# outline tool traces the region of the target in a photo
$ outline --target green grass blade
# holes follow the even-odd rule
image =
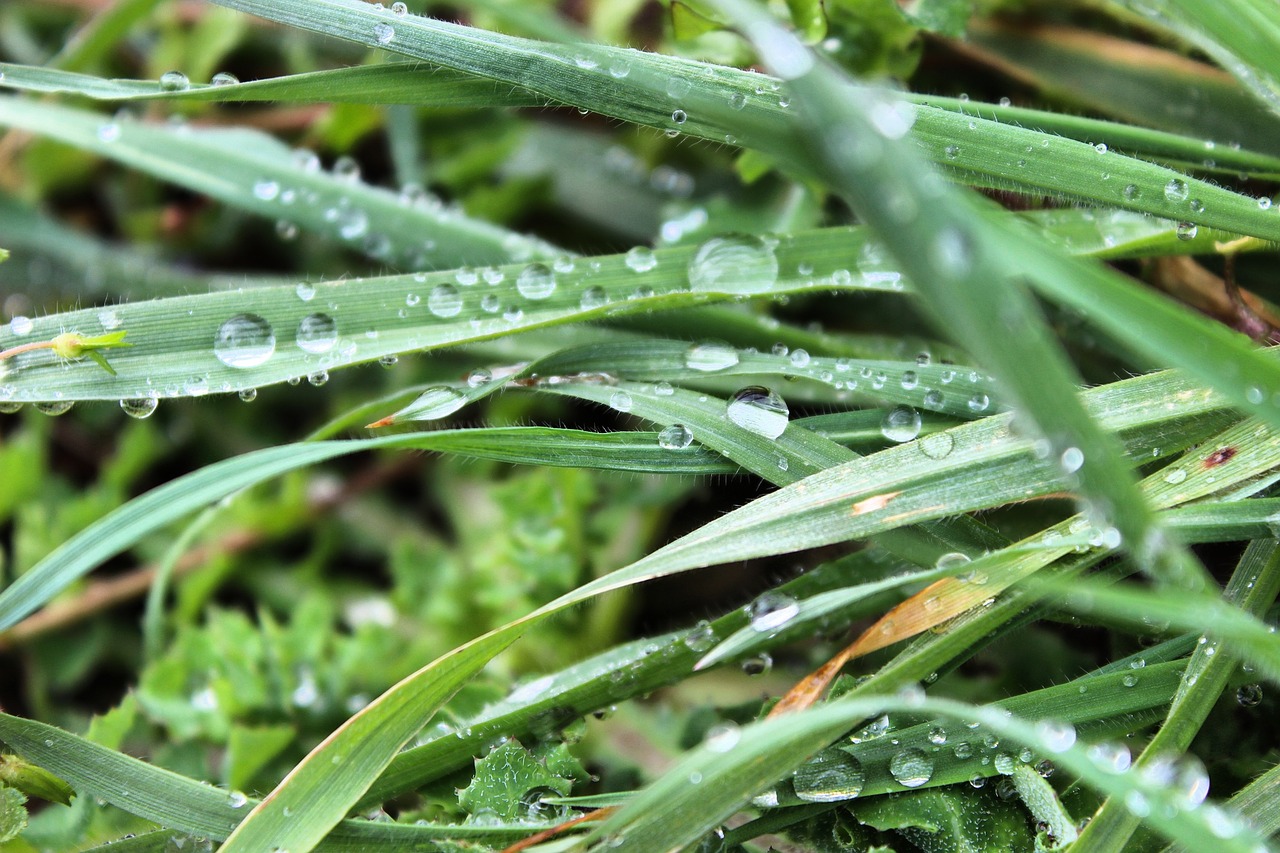
[[[389,12],[351,0],[218,0],[220,4],[290,25],[410,56],[441,66],[533,90],[554,102],[570,104],[619,119],[706,139],[772,150],[792,161],[796,131],[792,110],[779,104],[778,82],[737,70],[636,51],[588,45],[564,46],[511,37],[417,16],[392,16]],[[1280,215],[1266,215],[1253,200],[1180,173],[1118,154],[1103,155],[1086,143],[929,107],[919,107],[914,130],[932,160],[998,175],[1010,184],[1041,194],[1045,190],[1267,239],[1280,239]],[[671,78],[698,79],[700,84],[676,99],[666,91]],[[1162,189],[1171,182],[1180,182],[1200,209],[1191,209],[1187,197],[1170,201]],[[627,79],[621,87],[611,70]],[[1132,184],[1138,191],[1124,192]]]
[[[395,193],[321,171],[317,160],[295,156],[281,143],[267,135],[243,128],[228,130],[163,127],[20,98],[0,96],[0,125],[27,130],[111,159],[275,221],[283,219],[384,260],[413,268],[450,267],[456,265],[555,256],[556,250],[542,242],[435,206],[406,204]]]

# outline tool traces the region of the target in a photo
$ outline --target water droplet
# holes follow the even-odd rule
[[[273,180],[263,179],[255,182],[252,188],[253,195],[258,199],[264,201],[274,201],[280,195],[280,187],[279,183]]]
[[[979,393],[972,396],[967,403],[969,410],[976,413],[984,412],[990,405],[990,400],[988,395]]]
[[[1186,181],[1177,178],[1173,178],[1168,181],[1164,187],[1164,196],[1167,201],[1178,203],[1186,200],[1189,193],[1189,189]]]
[[[296,286],[295,291],[298,298],[303,302],[307,302],[314,298],[317,289],[309,283],[305,282],[301,282]]]
[[[1264,697],[1263,690],[1260,684],[1254,684],[1244,685],[1238,688],[1235,695],[1237,703],[1242,707],[1253,707],[1259,704]]]
[[[132,399],[121,399],[118,403],[127,416],[138,419],[144,419],[150,417],[155,411],[158,405],[158,399],[154,397],[144,397]]]
[[[1136,184],[1128,184],[1122,189],[1122,194],[1125,199],[1131,201],[1135,201],[1141,197],[1141,190]]]
[[[592,286],[584,290],[580,298],[580,306],[581,310],[588,311],[598,309],[607,305],[609,300],[606,292],[602,287],[596,286]]]
[[[674,388],[669,382],[661,381],[654,385],[654,395],[662,397],[668,397],[674,395]]]
[[[687,353],[685,361],[687,368],[703,372],[714,372],[730,368],[739,364],[739,356],[737,350],[727,344],[715,342],[695,344]]]
[[[953,436],[948,432],[940,432],[927,435],[919,440],[918,445],[921,452],[930,459],[942,459],[948,456],[954,448],[955,441]]]
[[[1268,197],[1261,197],[1257,199],[1257,205],[1260,210],[1269,210],[1272,205],[1272,199]]]
[[[936,568],[942,570],[954,570],[971,562],[971,560],[966,554],[959,552],[949,552],[938,557],[935,563]]]
[[[934,767],[932,758],[919,748],[908,748],[896,754],[892,759],[890,765],[890,771],[897,782],[905,787],[912,788],[918,787],[928,782],[932,775]]]
[[[669,450],[679,450],[689,447],[693,440],[693,432],[687,427],[680,424],[674,424],[666,427],[659,433],[658,440],[660,447]]]
[[[258,393],[257,388],[247,388],[239,391],[238,396],[240,400],[247,403],[256,400]]]
[[[65,414],[73,408],[73,401],[47,401],[34,404],[33,408],[37,411],[48,416],[59,416]]]
[[[946,743],[948,739],[948,733],[943,727],[934,727],[929,730],[928,737],[930,743],[937,745],[942,745]]]
[[[393,41],[395,34],[394,28],[390,25],[385,23],[378,23],[373,28],[373,35],[378,44],[388,44]]]
[[[683,644],[693,652],[702,653],[710,650],[715,643],[717,638],[714,630],[708,621],[700,620],[682,640]]]
[[[1189,241],[1195,238],[1198,233],[1198,227],[1195,223],[1187,222],[1179,222],[1176,227],[1175,232],[1177,239],[1185,241]]]
[[[18,336],[24,336],[30,334],[33,330],[34,324],[31,318],[21,315],[16,315],[12,317],[9,325],[9,329],[12,334]]]
[[[944,153],[947,159],[951,159],[953,160],[957,158],[960,152],[960,147],[956,145],[949,145],[944,148]]]
[[[936,274],[949,279],[957,279],[968,275],[972,269],[975,261],[974,242],[967,232],[955,227],[947,227],[940,230],[929,243],[927,249],[929,259]]]
[[[1166,473],[1163,479],[1167,483],[1174,485],[1178,484],[1186,480],[1187,476],[1187,472],[1183,469],[1179,468],[1174,468]]]
[[[1076,740],[1076,730],[1070,723],[1049,720],[1045,720],[1038,723],[1036,727],[1045,748],[1054,753],[1061,753],[1073,746]]]
[[[633,398],[628,392],[621,390],[617,390],[611,396],[609,402],[610,407],[617,411],[625,413],[631,411],[633,407]]]
[[[672,122],[678,125],[682,125],[686,122],[688,117],[686,111],[679,109],[677,109],[672,112],[671,117]]]
[[[746,611],[752,629],[761,633],[772,633],[782,628],[799,613],[799,604],[790,596],[774,591],[766,591],[748,605]]]
[[[234,316],[222,323],[214,337],[214,354],[224,365],[235,368],[251,368],[264,364],[275,351],[276,340],[273,328],[268,321],[256,314],[242,313]]]
[[[728,236],[713,238],[703,243],[696,252],[688,267],[688,278],[693,291],[740,294],[768,293],[776,284],[779,268],[775,252],[759,238],[750,236]]]
[[[463,298],[457,289],[452,285],[445,283],[435,286],[428,296],[427,305],[429,311],[436,317],[446,318],[455,316],[461,312],[463,305]]]
[[[178,71],[170,71],[163,74],[160,78],[159,83],[162,91],[171,92],[177,92],[189,90],[190,84],[186,75]]]
[[[773,663],[772,657],[768,653],[763,653],[759,655],[745,660],[741,664],[741,669],[745,674],[750,676],[763,675],[771,670]]]
[[[238,809],[243,807],[248,803],[248,798],[244,793],[237,791],[229,793],[228,800],[228,805],[232,808]]]
[[[740,742],[741,732],[738,726],[731,722],[716,724],[708,730],[704,738],[704,744],[708,750],[718,753],[728,753]]]
[[[390,11],[398,17],[405,17],[408,12],[407,4],[403,2],[395,2],[391,4]]]
[[[539,263],[532,263],[522,269],[517,277],[516,284],[517,291],[523,296],[529,299],[536,300],[546,299],[554,293],[557,284],[554,272],[546,265]]]
[[[238,84],[240,81],[235,75],[228,72],[218,72],[212,76],[210,83],[214,87],[218,87]]]
[[[1084,463],[1085,459],[1084,454],[1079,448],[1073,447],[1069,447],[1061,453],[1059,461],[1062,471],[1066,474],[1072,474],[1080,470]]]
[[[489,369],[481,367],[473,370],[469,373],[466,380],[468,387],[476,388],[489,384],[493,379],[493,374]]]
[[[468,398],[458,390],[448,386],[435,386],[424,391],[407,410],[401,419],[410,420],[433,420],[445,417],[459,410],[469,402]]]
[[[336,324],[332,317],[323,313],[313,313],[303,318],[299,323],[296,334],[296,342],[298,347],[309,353],[320,354],[327,352],[335,346],[338,336]]]
[[[885,414],[881,422],[881,433],[887,439],[894,442],[906,442],[915,439],[921,430],[922,422],[920,414],[914,409],[908,406],[897,406]]]
[[[861,792],[865,784],[865,775],[859,760],[840,749],[831,749],[822,752],[809,761],[799,766],[793,775],[792,782],[797,797],[808,802],[824,803],[841,801],[856,798]]]
[[[105,143],[110,143],[119,139],[122,131],[121,126],[115,122],[108,122],[99,126],[97,130],[97,136],[99,140]]]
[[[658,263],[657,257],[652,250],[644,246],[636,246],[627,251],[624,257],[625,266],[636,272],[646,272],[655,268]]]
[[[361,172],[360,166],[356,160],[350,156],[346,155],[342,155],[335,160],[332,170],[334,176],[345,183],[355,183],[360,180]]]
[[[1092,745],[1088,748],[1088,756],[1100,769],[1112,773],[1123,773],[1128,769],[1132,761],[1131,753],[1126,745],[1105,742]]]
[[[306,377],[309,384],[315,387],[320,387],[326,384],[329,379],[329,375],[328,371],[323,369],[313,372]]]
[[[773,391],[763,386],[749,386],[738,391],[729,400],[726,411],[729,420],[747,430],[774,440],[782,435],[787,426],[789,417],[789,408],[783,399]]]

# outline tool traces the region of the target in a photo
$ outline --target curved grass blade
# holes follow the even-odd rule
[[[397,16],[353,0],[216,0],[223,5],[286,24],[385,49],[456,70],[534,90],[551,101],[577,106],[615,118],[705,139],[761,148],[794,162],[797,139],[804,134],[794,120],[795,111],[781,105],[781,83],[746,72],[638,51],[588,45],[565,46],[521,39],[418,16]],[[1053,192],[1267,239],[1280,240],[1280,214],[1262,212],[1255,201],[1178,172],[1114,153],[1100,165],[1098,151],[1085,143],[928,107],[918,107],[914,131],[924,143],[927,156],[948,164],[947,146],[958,146],[957,159],[984,173],[998,174],[1012,186]],[[1020,168],[1027,144],[1032,146],[1031,158],[1051,163],[1052,168]],[[699,81],[675,97],[667,92],[672,78]],[[1187,196],[1173,201],[1162,190],[1172,182],[1187,188]],[[1200,210],[1188,209],[1187,198],[1201,200]],[[1132,184],[1139,192],[1126,194],[1123,189]],[[1053,157],[1039,157],[1048,146]]]
[[[1218,805],[1205,806],[1179,799],[1180,793],[1154,779],[1103,770],[1082,745],[1056,737],[1059,727],[1031,723],[996,709],[939,699],[879,697],[842,698],[815,710],[745,726],[736,747],[726,752],[717,752],[713,743],[695,749],[663,776],[640,792],[591,835],[596,840],[608,839],[615,849],[626,851],[670,850],[689,845],[720,824],[757,793],[798,765],[800,758],[815,753],[861,719],[889,711],[925,713],[962,722],[976,721],[1003,740],[1018,742],[1053,758],[1054,763],[1096,790],[1114,797],[1140,797],[1168,818],[1151,826],[1166,837],[1216,850],[1252,851],[1265,844],[1255,830]]]
[[[0,125],[27,130],[111,159],[273,220],[286,220],[385,261],[392,261],[410,268],[431,268],[555,256],[558,251],[544,242],[445,209],[442,205],[408,204],[392,192],[321,171],[314,155],[296,155],[274,138],[250,129],[205,129],[163,127],[15,97],[0,97]]]
[[[790,83],[814,135],[813,157],[831,174],[833,183],[880,236],[920,290],[930,314],[998,377],[1008,398],[1034,423],[1073,489],[1076,484],[1097,515],[1114,524],[1138,562],[1160,579],[1199,587],[1206,583],[1205,571],[1189,552],[1167,536],[1143,501],[1113,442],[1100,430],[1072,395],[1073,371],[1033,301],[1017,281],[1001,256],[1006,232],[994,217],[985,216],[969,197],[950,191],[898,141],[911,125],[894,99],[854,88],[803,49],[792,36],[748,4],[726,0],[719,5],[736,11],[765,57],[792,72]]]

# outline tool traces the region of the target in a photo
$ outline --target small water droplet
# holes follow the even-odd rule
[[[934,767],[932,758],[922,750],[917,748],[908,748],[896,754],[892,759],[890,765],[890,771],[897,782],[905,787],[912,788],[918,787],[928,782],[932,775]]]
[[[749,386],[738,391],[730,399],[727,405],[726,414],[729,420],[749,431],[775,440],[782,435],[788,425],[789,409],[784,400],[772,390],[762,386]]]
[[[1081,469],[1085,461],[1084,453],[1078,448],[1074,447],[1067,447],[1060,456],[1059,463],[1062,471],[1066,474],[1073,474]]]
[[[1198,233],[1198,226],[1194,223],[1184,221],[1177,224],[1175,231],[1177,239],[1184,241],[1189,241],[1195,238]]]
[[[1183,469],[1179,468],[1174,468],[1166,473],[1163,478],[1166,483],[1176,485],[1186,480],[1187,476],[1187,472]]]
[[[171,92],[179,92],[188,90],[190,86],[189,80],[186,75],[178,71],[170,71],[163,74],[160,78],[159,83],[162,91]]]
[[[596,286],[590,286],[582,294],[580,298],[580,309],[586,311],[595,310],[603,307],[607,305],[609,301],[606,291],[602,287]]]
[[[122,410],[130,417],[138,419],[144,419],[150,417],[155,411],[158,405],[158,399],[154,397],[145,397],[132,399],[121,399],[119,403]]]
[[[373,27],[373,35],[378,44],[388,44],[394,40],[395,36],[395,30],[391,25],[380,22]]]
[[[1116,774],[1125,772],[1131,764],[1132,757],[1127,745],[1103,742],[1091,745],[1088,749],[1088,757],[1102,770]]]
[[[990,406],[990,399],[988,395],[979,393],[974,395],[969,399],[967,404],[970,411],[977,413],[985,411]]]
[[[689,428],[681,424],[674,424],[666,427],[659,433],[658,440],[660,447],[670,450],[679,450],[689,447],[693,440],[693,433]]]
[[[1061,753],[1073,746],[1076,740],[1076,730],[1070,723],[1050,720],[1043,720],[1038,723],[1036,727],[1045,748],[1054,753]]]
[[[711,727],[707,732],[704,738],[704,744],[708,750],[718,753],[727,753],[732,751],[741,740],[741,731],[736,723],[726,722]]]
[[[273,180],[263,179],[255,182],[252,188],[252,192],[255,198],[264,201],[273,201],[277,199],[280,193],[280,187],[279,183]]]
[[[243,807],[248,803],[248,798],[244,793],[237,791],[232,791],[228,797],[228,804],[231,808],[238,809]]]
[[[253,402],[258,397],[258,392],[256,388],[247,388],[239,391],[238,394],[239,399],[244,402]]]
[[[332,317],[323,313],[314,313],[303,318],[298,325],[295,339],[298,347],[309,353],[316,354],[322,354],[329,351],[335,346],[338,336],[337,326]]]
[[[939,746],[947,743],[948,737],[947,731],[941,727],[934,727],[929,730],[928,736],[929,742]]]
[[[222,323],[214,337],[214,354],[224,365],[235,368],[251,368],[264,364],[275,351],[276,339],[272,325],[258,314],[242,313],[234,316]]]
[[[12,317],[9,325],[9,329],[12,334],[18,336],[24,336],[29,334],[33,331],[34,323],[29,317],[21,315],[16,315]]]
[[[918,445],[921,452],[930,459],[944,459],[954,450],[955,439],[949,432],[940,432],[927,435],[919,440]]]
[[[316,292],[316,288],[308,282],[300,282],[295,288],[295,292],[298,298],[303,302],[307,302],[314,298]]]
[[[690,262],[688,269],[689,284],[694,291],[739,294],[752,294],[769,292],[776,285],[779,269],[778,260],[772,248],[759,238],[752,236],[727,236],[712,238],[701,245]]]
[[[523,268],[517,277],[516,284],[517,291],[523,296],[529,299],[536,300],[546,299],[554,293],[557,284],[554,272],[547,265],[540,263],[532,263]]]
[[[695,345],[688,350],[685,361],[686,366],[691,369],[703,372],[714,372],[724,370],[736,366],[739,362],[739,356],[737,350],[727,344],[715,342],[709,342]]]
[[[390,11],[398,17],[405,17],[408,12],[407,4],[403,2],[395,2],[391,4]]]
[[[896,406],[885,414],[881,422],[881,433],[887,439],[894,442],[906,442],[915,439],[921,430],[922,420],[919,412],[908,406]]]
[[[1260,684],[1253,683],[1244,685],[1238,688],[1235,695],[1237,703],[1242,707],[1253,707],[1259,704],[1264,697],[1263,690]]]
[[[235,75],[228,72],[218,72],[212,76],[210,83],[214,87],[218,87],[238,84],[240,81]]]
[[[609,402],[610,407],[617,411],[625,413],[632,410],[634,402],[632,397],[628,392],[621,390],[617,390],[611,396]]]

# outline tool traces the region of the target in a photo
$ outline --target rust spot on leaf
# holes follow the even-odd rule
[[[1236,455],[1238,451],[1235,447],[1228,446],[1217,449],[1204,460],[1203,465],[1205,469],[1216,467],[1228,461]]]

